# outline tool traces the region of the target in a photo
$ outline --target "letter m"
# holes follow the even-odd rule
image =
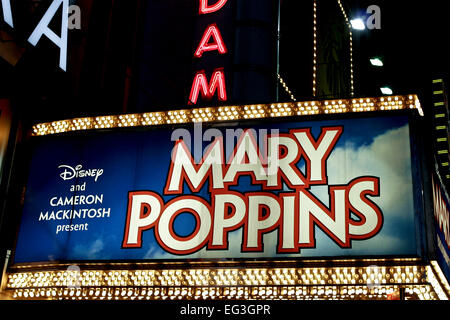
[[[219,189],[224,187],[222,166],[223,162],[223,146],[222,139],[217,138],[210,146],[203,157],[201,164],[196,165],[191,154],[183,140],[177,142],[172,152],[172,157],[170,169],[165,190],[165,194],[178,194],[182,192],[183,186],[183,181],[187,182],[192,191],[197,192],[200,190],[208,177],[210,178],[210,189]]]
[[[191,90],[189,100],[189,104],[195,105],[198,101],[198,97],[201,93],[203,98],[207,100],[211,100],[217,90],[218,92],[218,101],[226,101],[227,97],[225,79],[223,69],[216,69],[213,73],[210,83],[208,84],[206,76],[204,71],[199,71],[195,76]]]

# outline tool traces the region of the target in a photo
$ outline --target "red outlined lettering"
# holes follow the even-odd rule
[[[347,186],[329,186],[330,210],[307,190],[297,190],[291,193],[280,193],[278,196],[267,192],[251,192],[244,194],[238,192],[225,190],[212,192],[211,205],[201,197],[193,196],[183,196],[175,198],[164,205],[161,197],[155,193],[142,191],[130,192],[126,227],[124,237],[123,248],[142,248],[142,233],[151,228],[155,229],[155,237],[160,246],[168,252],[177,255],[185,255],[194,253],[206,246],[206,250],[229,250],[229,232],[243,228],[241,252],[260,252],[264,250],[263,235],[278,229],[277,246],[277,253],[298,253],[301,248],[316,248],[315,226],[319,227],[323,232],[341,248],[351,248],[351,240],[368,239],[376,235],[382,227],[383,221],[382,211],[366,196],[379,196],[379,180],[374,177],[361,177],[353,181]],[[189,236],[183,237],[176,234],[173,225],[176,218],[180,213],[189,213],[195,216],[196,222],[194,230]],[[350,228],[362,227],[369,222],[368,231],[352,234]],[[361,217],[361,221],[350,220],[350,210]],[[352,191],[356,192],[350,201],[349,196]],[[130,231],[134,232],[135,236],[130,238]],[[356,196],[360,202],[355,201]]]
[[[299,190],[299,247],[304,248],[315,248],[316,246],[314,227],[315,224],[330,237],[336,244],[342,248],[350,248],[351,244],[348,230],[349,228],[349,217],[348,204],[346,198],[347,190],[345,186],[331,186],[329,190],[331,206],[331,209],[326,208],[317,198],[305,190]],[[340,239],[338,235],[330,229],[334,227],[344,234],[344,239]],[[344,201],[341,203],[336,203],[338,192],[340,196],[344,196]],[[313,206],[306,205],[311,203]],[[343,227],[344,231],[341,230]]]
[[[241,175],[246,175],[250,176],[252,180],[252,184],[262,184],[267,188],[267,172],[264,166],[264,160],[259,150],[256,139],[251,128],[243,132],[238,141],[235,148],[230,156],[226,166],[226,173],[224,177],[224,184],[226,187],[238,184],[238,180]],[[249,154],[252,150],[254,153],[251,160],[249,158]],[[251,143],[243,143],[247,136]],[[255,170],[259,170],[259,173],[255,173]],[[256,166],[253,169],[252,166]],[[251,146],[251,149],[248,147]]]
[[[266,155],[268,166],[267,170],[268,176],[266,187],[269,190],[278,190],[282,188],[282,180],[292,189],[303,188],[309,188],[309,182],[296,165],[302,157],[302,150],[299,146],[297,141],[293,135],[289,134],[279,134],[277,135],[270,135],[266,136],[265,144],[267,149],[267,154],[272,148],[271,143],[274,139],[278,144],[277,158],[273,158],[273,156]],[[277,165],[276,172],[276,179],[277,183],[273,185],[272,178],[268,175],[272,173],[270,166],[276,164]],[[273,161],[278,162],[274,164]]]
[[[379,184],[379,178],[375,177],[359,177],[350,182],[347,188],[349,193],[347,197],[350,211],[359,217],[361,221],[356,221],[350,218],[349,223],[349,234],[351,239],[368,239],[373,237],[381,230],[383,223],[383,216],[380,208],[373,202],[365,197],[370,196],[376,197],[380,196]],[[365,183],[365,189],[358,190],[357,195],[353,196],[352,193],[354,188]],[[369,230],[364,230],[364,228],[369,227]],[[357,234],[355,234],[356,230],[358,230]]]
[[[125,226],[124,239],[122,244],[122,248],[142,248],[142,235],[143,231],[153,228],[157,220],[164,205],[163,201],[159,195],[153,192],[145,191],[134,191],[128,193],[128,203],[127,216]],[[130,241],[130,231],[138,234],[133,234],[133,239],[136,237],[135,241]],[[149,216],[154,214],[155,218],[151,217]],[[159,211],[156,213],[153,211],[155,210]],[[136,223],[143,221],[145,223]],[[139,200],[136,205],[136,200]]]
[[[223,189],[223,173],[225,169],[223,150],[223,137],[217,137],[209,146],[204,155],[200,164],[194,164],[194,158],[183,140],[178,140],[175,144],[172,154],[170,166],[167,177],[164,192],[165,195],[183,193],[183,182],[186,182],[192,192],[199,192],[208,178],[210,182],[209,185],[210,192],[214,189]],[[199,182],[194,184],[192,175],[203,175]],[[213,155],[213,151],[218,153]],[[176,169],[174,175],[174,165]],[[180,156],[179,150],[182,152]]]
[[[202,58],[204,52],[214,51],[217,50],[221,54],[227,54],[227,49],[224,42],[220,32],[216,24],[211,24],[206,29],[198,47],[193,56],[197,58]],[[211,37],[213,41],[211,43]]]
[[[280,202],[282,210],[282,217],[279,224],[280,226],[279,232],[277,252],[280,253],[298,253],[299,251],[298,245],[299,233],[299,218],[298,214],[299,210],[299,205],[298,196],[295,194],[285,193],[280,195]]]
[[[246,219],[242,244],[242,252],[260,252],[264,250],[262,238],[264,234],[269,233],[278,227],[281,216],[281,207],[277,197],[273,194],[261,192],[253,192],[251,193],[246,193],[246,195],[248,206],[248,212]],[[252,246],[248,245],[255,240],[256,237],[256,245]],[[263,208],[266,212],[266,217],[263,216]],[[256,205],[257,209],[252,211],[254,205]],[[253,234],[256,230],[256,235],[249,233],[252,232]],[[257,214],[256,218],[252,215]],[[262,201],[265,197],[266,201]]]
[[[218,92],[218,101],[227,101],[227,95],[225,79],[223,68],[219,68],[214,70],[210,83],[208,84],[205,72],[204,70],[197,72],[194,78],[193,84],[191,90],[189,100],[189,104],[193,105],[197,104],[198,98],[201,92],[202,98],[208,101],[212,99],[216,91]]]
[[[329,156],[343,132],[343,127],[324,127],[322,130],[321,135],[317,141],[313,138],[310,128],[301,129],[297,129],[290,131],[297,139],[303,155],[307,161],[307,178],[310,184],[316,185],[317,184],[326,184],[328,179],[327,178],[326,163]]]
[[[209,1],[207,0],[200,0],[199,10],[199,14],[207,14],[215,12],[219,10],[226,4],[228,0],[220,0],[216,1],[216,3],[212,5],[209,5]]]
[[[172,200],[165,205],[164,210],[160,217],[158,224],[155,227],[155,237],[162,248],[168,252],[177,255],[188,255],[196,252],[206,245],[210,240],[212,226],[211,207],[205,200],[199,197],[191,196],[182,196]],[[173,222],[176,216],[184,212],[191,212],[196,218],[196,227],[193,233],[189,236],[183,238],[175,234],[173,227]],[[188,246],[188,248],[183,249],[179,248],[175,248],[175,246]],[[176,208],[172,212],[171,210],[172,206]],[[187,205],[183,205],[183,202],[187,202]],[[201,210],[195,210],[197,206]],[[180,209],[175,207],[180,205]]]
[[[214,209],[213,218],[213,232],[211,237],[211,241],[208,245],[208,250],[228,250],[229,246],[228,235],[229,232],[236,230],[242,227],[245,223],[248,209],[247,198],[238,192],[228,191],[222,192],[214,192],[212,196],[212,208]],[[223,211],[218,208],[218,197],[230,197],[226,199],[221,200],[223,203]],[[220,244],[216,244],[217,239],[215,239],[216,232],[219,232],[221,237]],[[231,213],[227,212],[231,207]],[[219,220],[219,215],[221,215]]]

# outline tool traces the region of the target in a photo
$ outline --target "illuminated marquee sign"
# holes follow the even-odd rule
[[[198,71],[195,76],[193,82],[189,98],[189,104],[194,105],[197,103],[200,93],[205,100],[211,100],[217,91],[219,101],[227,101],[227,96],[225,78],[225,74],[223,68],[217,68],[214,71],[210,81],[208,82],[205,71]],[[197,48],[194,54],[194,58],[201,58],[205,52],[218,51],[218,53],[223,55],[227,53],[227,49],[217,24],[212,24],[207,27]],[[199,14],[201,15],[215,13],[224,7],[228,0],[220,0],[211,5],[208,0],[200,0],[199,9]]]
[[[47,135],[36,139],[25,198],[22,220],[15,252],[15,263],[23,263],[45,261],[210,259],[237,258],[284,258],[362,256],[417,256],[414,176],[411,168],[413,155],[411,147],[408,116],[361,117],[355,119],[302,121],[297,118],[248,124],[242,128],[223,122],[216,126],[212,124],[203,130],[200,123],[172,130],[164,125],[137,130],[86,131],[82,134]]]

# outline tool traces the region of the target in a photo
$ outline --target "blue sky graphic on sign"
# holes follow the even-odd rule
[[[225,148],[228,130],[238,128],[221,126],[215,127],[223,136],[222,144],[204,141],[201,150],[211,143],[208,151],[222,153],[228,161],[225,166],[212,166],[202,174],[199,166],[192,166],[196,171],[189,172],[189,165],[177,166],[176,158],[191,155],[172,139],[173,130],[165,128],[102,132],[84,135],[49,136],[36,141],[15,254],[15,263],[46,261],[141,260],[326,257],[417,255],[413,180],[408,116],[387,117],[299,122],[293,121],[262,123],[252,126],[254,136],[244,129],[234,142],[234,148]],[[283,137],[279,151],[280,167],[273,182],[248,164],[252,159],[252,152],[264,153],[264,132],[274,137]],[[192,150],[196,163],[202,158]],[[239,154],[243,157],[234,164],[230,159],[237,159]],[[172,150],[175,162],[171,164]]]

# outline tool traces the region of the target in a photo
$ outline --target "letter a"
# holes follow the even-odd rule
[[[375,29],[381,29],[381,10],[379,6],[375,5],[372,5],[367,8],[367,14],[371,14],[367,21],[367,25],[368,29],[372,30]]]
[[[208,0],[200,0],[200,4],[199,11],[200,14],[206,14],[215,12],[219,10],[226,4],[228,0],[218,0],[215,4],[211,5],[209,5]]]
[[[216,24],[211,24],[206,30],[203,36],[199,46],[195,52],[194,57],[201,58],[204,52],[218,50],[220,54],[226,54],[227,50],[219,30]],[[210,43],[209,42],[212,36],[214,42]]]
[[[10,0],[2,0],[2,4],[4,21],[9,25],[14,28],[12,14],[11,9]]]
[[[67,56],[68,23],[69,5],[69,0],[54,0],[53,2],[33,32],[28,40],[33,46],[37,45],[43,35],[45,35],[54,43],[60,48],[60,68],[66,72]],[[59,37],[48,27],[56,13],[61,4],[63,12],[62,16],[61,29],[61,37]]]
[[[224,73],[222,69],[216,69],[213,74],[209,86],[208,85],[205,73],[204,71],[201,71],[196,74],[191,90],[189,100],[189,104],[196,104],[201,91],[203,97],[208,100],[212,99],[213,96],[216,90],[218,90],[218,101],[226,101],[227,99],[225,79]]]

